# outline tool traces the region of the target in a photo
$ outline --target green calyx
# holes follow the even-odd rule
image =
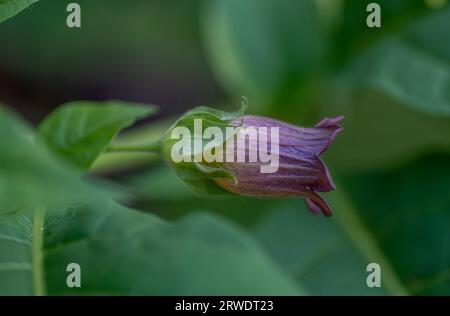
[[[232,128],[239,129],[242,125],[242,119],[247,106],[247,101],[244,97],[239,110],[232,112],[227,112],[203,106],[192,109],[179,118],[164,135],[162,139],[162,153],[164,158],[171,167],[175,170],[177,174],[195,193],[202,194],[223,194],[228,192],[216,184],[215,179],[228,179],[236,183],[237,180],[234,174],[225,168],[223,162],[208,162],[203,159],[203,155],[206,148],[214,146],[215,148],[224,147],[226,142],[230,137],[229,132],[227,135],[227,128]],[[220,129],[221,133],[226,136],[219,139],[212,137],[205,137],[204,131],[209,128]]]

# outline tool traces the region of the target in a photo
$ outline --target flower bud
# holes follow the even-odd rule
[[[180,177],[196,192],[207,193],[229,192],[241,195],[252,196],[281,197],[300,196],[305,198],[308,208],[315,213],[321,212],[330,217],[332,212],[325,200],[317,193],[331,191],[335,188],[327,168],[319,157],[330,145],[338,133],[342,131],[342,127],[338,124],[342,117],[326,118],[312,128],[303,128],[269,118],[256,116],[243,116],[244,105],[242,110],[231,114],[204,107],[198,108],[188,112],[176,122],[166,134],[163,140],[163,152],[166,159]]]

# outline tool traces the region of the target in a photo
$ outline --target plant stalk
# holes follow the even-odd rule
[[[160,154],[161,150],[161,145],[160,141],[155,141],[155,142],[144,144],[113,144],[108,148],[107,152],[138,152],[151,153]]]

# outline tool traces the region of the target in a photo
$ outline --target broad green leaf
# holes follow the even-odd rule
[[[133,104],[117,101],[96,102],[92,101],[74,101],[66,104],[60,107],[50,114],[40,125],[38,131],[40,137],[54,152],[73,164],[83,170],[87,170],[101,153],[105,151],[119,131],[131,125],[137,120],[142,118],[152,113],[156,107],[145,105]]]
[[[347,74],[350,78],[352,89],[360,89],[369,88],[378,90],[388,95],[407,106],[431,115],[442,116],[450,116],[450,46],[447,42],[448,35],[445,30],[450,29],[450,5],[445,9],[440,10],[421,19],[410,26],[402,33],[380,42],[369,49],[360,57],[355,60]]]
[[[354,294],[377,295],[431,294],[446,295],[450,293],[450,279],[447,274],[450,267],[448,236],[450,221],[450,198],[447,193],[450,189],[450,156],[444,155],[424,158],[394,169],[344,177],[341,181],[334,174],[337,190],[327,193],[326,197],[334,211],[333,217],[326,219],[312,215],[306,208],[302,200],[252,199],[238,197],[223,199],[192,198],[182,187],[176,187],[177,178],[169,173],[159,170],[136,176],[127,183],[140,192],[141,208],[147,204],[157,208],[162,216],[172,218],[188,214],[197,208],[209,206],[209,210],[240,222],[256,234],[273,258],[309,294]],[[372,262],[379,263],[382,270],[381,289],[367,288],[366,279],[369,274],[366,270],[367,264]],[[155,192],[149,192],[151,187],[163,183]],[[169,188],[175,188],[172,194],[168,194]]]
[[[450,117],[438,117],[423,113],[406,106],[377,91],[369,91],[364,93],[357,94],[349,98],[345,96],[340,99],[340,93],[332,93],[333,99],[325,102],[323,109],[323,115],[345,115],[343,137],[339,137],[326,153],[329,163],[342,172],[353,173],[370,170],[377,170],[394,166],[410,161],[428,151],[439,151],[450,152]]]
[[[12,17],[18,13],[32,4],[38,1],[39,0],[0,0],[0,23]]]
[[[337,183],[337,190],[326,195],[334,210],[334,217],[326,221],[308,214],[303,206],[295,203],[282,203],[255,225],[254,230],[274,259],[302,285],[305,290],[315,294],[346,294],[445,295],[450,294],[450,280],[448,272],[450,268],[450,251],[448,232],[450,228],[450,198],[447,193],[450,189],[450,171],[449,156],[436,156],[421,159],[403,168],[388,171],[348,177],[343,181]],[[369,262],[379,263],[381,268],[381,288],[367,288],[366,283],[367,273],[366,267]]]
[[[364,252],[365,246],[358,247],[354,241],[361,238],[346,231],[337,219],[342,207],[345,212],[347,205],[341,206],[334,202],[330,203],[336,214],[330,219],[315,216],[308,211],[302,199],[252,199],[240,197],[228,197],[223,199],[199,198],[188,196],[182,187],[176,189],[172,194],[168,194],[169,188],[176,186],[177,177],[173,176],[169,181],[170,174],[161,170],[133,177],[128,183],[140,191],[141,208],[146,200],[150,206],[156,208],[161,216],[172,218],[176,218],[190,213],[198,207],[208,207],[209,211],[225,216],[244,225],[259,238],[269,253],[291,278],[309,294],[317,295],[344,294],[372,295],[395,294],[402,294],[406,292],[394,276],[393,281],[385,280],[389,278],[387,271],[383,270],[383,287],[379,289],[369,289],[366,285],[367,274],[366,269],[368,263],[374,261],[379,262],[379,256],[376,251],[372,251],[368,255]],[[162,187],[158,187],[154,193],[151,189],[156,183],[162,183]],[[338,186],[337,190],[341,190],[343,186]],[[354,228],[353,223],[348,224]]]
[[[411,160],[427,151],[450,151],[450,145],[450,65],[450,48],[446,39],[450,10],[450,6],[434,11],[430,10],[423,12],[414,19],[408,19],[408,23],[402,23],[385,37],[377,42],[373,42],[361,55],[355,57],[345,70],[340,73],[331,90],[323,94],[322,115],[346,115],[344,137],[337,139],[332,149],[327,153],[330,161],[342,171],[356,173],[362,170],[374,170],[391,167]]]
[[[275,1],[271,0],[251,0],[247,1],[231,0],[215,0],[206,2],[204,28],[207,42],[213,66],[222,85],[234,95],[246,95],[257,108],[261,108],[276,101],[290,99],[292,93],[302,86],[306,78],[319,68],[323,60],[324,50],[324,34],[319,20],[315,1],[311,0],[296,1],[286,0]]]
[[[105,152],[95,161],[90,170],[90,173],[110,173],[116,171],[123,171],[129,169],[136,169],[136,167],[141,167],[161,161],[157,155],[148,156],[148,153],[142,152]],[[173,123],[177,119],[173,118],[166,118],[130,130],[125,132],[117,137],[115,143],[119,144],[137,144],[154,143],[158,141],[161,137]]]
[[[81,200],[91,200],[105,196],[106,191],[80,179],[81,175],[50,154],[45,147],[34,141],[33,131],[15,115],[0,105],[0,213],[12,212],[23,207],[37,207],[62,203],[75,202]]]
[[[387,0],[380,0],[376,1],[370,0],[347,0],[341,2],[339,14],[334,25],[333,31],[335,38],[335,47],[333,50],[334,58],[341,63],[347,62],[357,55],[364,48],[390,34],[394,33],[405,26],[424,15],[428,14],[433,11],[426,5],[426,1],[422,0],[399,0],[395,1]],[[367,25],[367,18],[369,14],[366,7],[373,2],[379,3],[381,10],[381,28],[369,28]],[[329,8],[323,8],[324,11]]]
[[[277,204],[278,199],[262,199],[240,196],[232,194],[223,194],[199,195],[195,194],[181,181],[173,170],[165,164],[153,166],[150,170],[142,170],[138,173],[132,174],[122,179],[123,183],[133,194],[140,209],[153,212],[166,219],[171,220],[185,216],[197,210],[207,210],[212,213],[225,217],[243,226],[247,226],[254,222]]]
[[[261,250],[257,243],[238,228],[210,215],[194,214],[172,223],[165,222],[152,215],[130,210],[116,204],[103,202],[95,205],[52,210],[32,215],[26,211],[0,217],[0,294],[14,294],[85,295],[89,294],[106,295],[237,295],[293,295],[301,293]],[[69,263],[78,263],[81,268],[81,288],[69,288],[66,284],[67,275],[66,268]]]
[[[366,268],[370,260],[361,253],[352,241],[351,236],[347,236],[335,218],[325,220],[321,217],[313,216],[306,208],[303,202],[281,203],[255,225],[254,231],[271,255],[297,283],[302,285],[307,292],[314,295],[382,295],[391,294],[383,279],[383,288],[368,288],[366,284],[367,273]],[[339,212],[339,208],[334,211]]]
[[[408,288],[411,294],[428,295],[450,295],[450,245],[449,241],[450,215],[450,155],[435,155],[420,159],[404,167],[380,173],[367,173],[346,178],[344,182],[356,208],[360,210],[360,215],[370,230],[372,235],[378,242],[379,247],[388,258],[402,283]]]
[[[389,294],[401,294],[405,292],[402,287],[397,285],[395,276],[393,283],[385,280],[383,275],[383,289],[371,289],[366,286],[366,268],[368,263],[379,259],[376,251],[367,256],[358,248],[354,242],[359,236],[348,235],[337,220],[340,210],[334,203],[330,203],[335,210],[335,215],[329,219],[315,216],[310,213],[301,199],[251,199],[234,196],[221,199],[205,198],[195,198],[184,188],[179,186],[179,182],[175,175],[171,174],[167,168],[150,171],[137,175],[129,179],[127,183],[138,192],[142,208],[146,202],[153,208],[157,208],[160,215],[169,218],[179,217],[190,213],[197,208],[206,207],[212,212],[225,216],[244,225],[259,238],[269,253],[292,279],[309,294],[319,294],[323,295],[336,294],[378,295]],[[339,185],[337,191],[343,188]]]

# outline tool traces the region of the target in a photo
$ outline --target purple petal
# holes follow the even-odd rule
[[[324,199],[319,195],[315,192],[311,191],[309,194],[310,197],[306,198],[305,199],[306,204],[309,209],[312,213],[317,214],[323,213],[326,217],[330,217],[332,215],[332,211],[325,199]]]
[[[339,116],[335,118],[326,118],[321,121],[312,128],[299,127],[288,123],[269,118],[254,116],[245,116],[243,122],[243,127],[253,126],[260,127],[279,127],[279,134],[280,138],[279,145],[280,149],[292,146],[298,149],[304,153],[309,153],[316,156],[320,156],[330,145],[335,138],[343,129],[338,123],[345,117]]]
[[[319,157],[330,145],[338,134],[343,130],[339,123],[344,117],[325,118],[313,127],[309,128],[300,127],[272,119],[258,116],[243,116],[243,127],[267,127],[270,136],[270,127],[278,127],[279,135],[278,145],[279,151],[279,167],[277,172],[270,174],[260,172],[261,162],[225,162],[222,167],[231,171],[237,178],[237,184],[225,179],[216,179],[218,184],[227,190],[241,195],[281,197],[286,196],[303,196],[309,209],[316,214],[321,212],[327,216],[331,216],[332,212],[327,203],[316,191],[325,192],[336,189],[325,163]],[[245,146],[246,156],[249,156],[249,147]],[[268,148],[275,144],[271,143]],[[237,145],[234,150],[238,150]]]
[[[328,117],[324,119],[317,124],[316,123],[315,128],[324,128],[330,130],[331,133],[328,144],[324,150],[318,155],[320,155],[327,149],[339,133],[343,131],[343,128],[338,123],[344,119],[344,115],[343,117],[342,115],[334,118],[328,118]]]
[[[243,127],[279,127],[279,168],[277,172],[269,175],[260,173],[260,163],[229,163],[224,166],[236,175],[247,194],[255,194],[259,192],[264,195],[281,195],[278,193],[293,195],[308,189],[325,192],[336,189],[326,166],[319,157],[329,146],[338,133],[342,131],[342,127],[336,124],[344,117],[328,118],[324,119],[312,128],[305,128],[268,118],[256,116],[244,116]],[[249,148],[245,148],[248,156]]]

